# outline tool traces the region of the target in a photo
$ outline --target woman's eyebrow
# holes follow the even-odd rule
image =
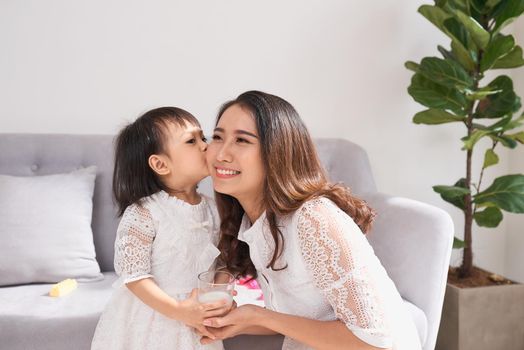
[[[247,135],[257,139],[259,138],[254,134],[250,132],[243,130],[239,129],[234,131],[234,134],[238,134]],[[213,130],[216,132],[220,132],[224,133],[226,131],[222,128],[218,127]]]

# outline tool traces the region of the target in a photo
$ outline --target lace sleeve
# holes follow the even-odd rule
[[[302,255],[307,267],[311,271],[315,285],[319,288],[334,310],[338,319],[342,321],[353,334],[363,341],[374,346],[383,348],[392,347],[392,339],[389,328],[385,321],[382,304],[366,265],[365,256],[359,239],[351,239],[352,234],[362,235],[358,227],[350,222],[344,222],[347,218],[337,207],[326,199],[317,199],[305,204],[300,210],[298,218],[298,235]],[[352,246],[353,241],[356,246]]]
[[[149,210],[138,205],[134,204],[126,209],[120,222],[115,243],[115,252],[114,263],[115,271],[120,277],[121,283],[127,283],[139,280],[144,278],[153,277],[150,273],[151,271],[151,257],[152,245],[155,235],[153,220]]]

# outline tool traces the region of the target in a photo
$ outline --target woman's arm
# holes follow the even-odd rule
[[[372,346],[362,341],[358,338],[340,321],[319,321],[297,316],[289,315],[273,311],[253,305],[244,305],[232,311],[226,316],[218,318],[212,318],[204,321],[204,325],[211,327],[222,327],[217,329],[211,329],[211,332],[219,339],[225,339],[240,334],[274,334],[279,333],[316,349],[329,350],[351,349],[358,350],[385,349]],[[205,338],[201,341],[205,344],[212,342],[213,340]]]
[[[318,349],[390,349],[393,345],[393,337],[388,320],[393,315],[385,315],[386,309],[374,278],[383,278],[379,276],[371,276],[369,265],[374,263],[366,251],[365,239],[356,225],[348,219],[344,218],[337,207],[325,199],[317,199],[307,203],[300,209],[296,227],[300,253],[305,266],[312,276],[312,281],[332,307],[338,321],[320,321],[258,308],[252,306],[243,311],[247,314],[240,318],[237,324],[246,326],[253,325],[260,326],[282,334],[297,341]],[[313,305],[319,301],[312,300]],[[305,309],[309,306],[303,305]]]

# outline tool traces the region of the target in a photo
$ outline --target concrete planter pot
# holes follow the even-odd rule
[[[520,284],[470,288],[459,288],[448,283],[446,290],[442,316],[435,350],[491,350],[495,349],[516,350],[524,350],[524,285]]]

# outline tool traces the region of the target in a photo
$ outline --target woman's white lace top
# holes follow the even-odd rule
[[[325,321],[338,319],[343,322],[352,333],[363,341],[376,347],[403,350],[421,349],[416,329],[405,308],[402,300],[393,283],[373,251],[365,236],[349,216],[328,199],[318,198],[305,203],[301,208],[287,218],[281,218],[278,223],[284,238],[284,246],[281,257],[277,260],[276,268],[288,267],[278,272],[266,267],[271,260],[274,244],[264,213],[252,226],[245,215],[237,238],[249,244],[251,258],[259,274],[258,280],[264,292],[266,307],[280,312]],[[307,346],[287,337],[282,348],[288,350],[309,349]]]
[[[160,288],[175,299],[181,300],[187,298],[192,289],[197,287],[197,277],[200,272],[209,270],[219,253],[217,248],[219,223],[218,214],[213,200],[204,196],[199,204],[191,205],[175,197],[170,197],[166,192],[162,191],[142,200],[141,205],[133,204],[127,208],[120,222],[115,243],[114,267],[119,279],[114,283],[115,291],[99,321],[92,344],[92,349],[214,349],[223,349],[221,341],[205,347],[199,344],[200,337],[181,322],[167,318],[146,305],[127,289],[125,283],[147,278],[153,278]]]

